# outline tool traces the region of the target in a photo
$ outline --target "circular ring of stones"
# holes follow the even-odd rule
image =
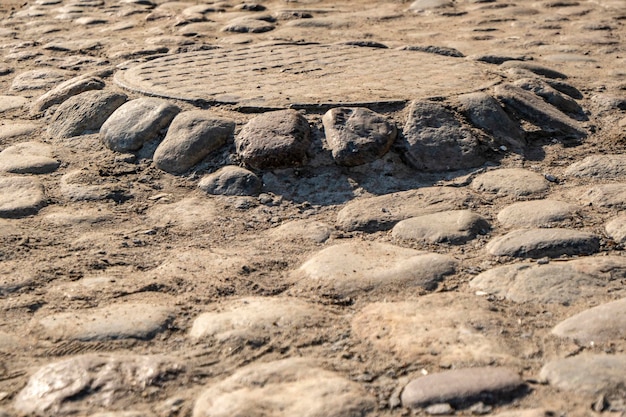
[[[344,45],[298,44],[267,44],[230,48],[220,48],[165,56],[118,71],[115,77],[117,84],[127,89],[149,95],[210,104],[235,104],[241,107],[264,108],[294,108],[312,106],[330,106],[404,102],[412,99],[447,96],[485,89],[500,81],[500,75],[487,70],[486,64],[463,59],[407,50],[374,48]]]

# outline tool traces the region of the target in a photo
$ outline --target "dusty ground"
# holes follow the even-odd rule
[[[3,135],[0,126],[0,150],[28,139],[50,143],[62,165],[56,172],[41,176],[49,203],[35,215],[17,219],[0,219],[0,318],[0,372],[0,414],[15,415],[14,399],[39,367],[86,352],[172,355],[186,365],[184,374],[157,389],[133,395],[105,408],[85,401],[78,414],[88,415],[107,410],[136,409],[157,415],[190,415],[196,398],[204,387],[221,380],[244,365],[289,357],[310,357],[322,360],[325,367],[359,383],[378,403],[370,415],[397,416],[423,412],[395,406],[393,399],[404,384],[425,369],[434,372],[451,367],[434,357],[409,362],[379,351],[352,331],[351,318],[371,302],[413,300],[431,291],[400,288],[338,300],[297,285],[298,278],[293,271],[322,248],[349,241],[378,241],[451,255],[461,263],[457,271],[433,291],[474,294],[468,283],[476,273],[516,260],[491,257],[483,250],[487,241],[507,232],[495,221],[498,211],[516,200],[474,193],[473,210],[492,221],[492,232],[462,246],[393,241],[390,232],[346,232],[335,227],[337,214],[350,200],[436,184],[462,183],[467,173],[419,174],[406,167],[394,149],[385,159],[396,166],[391,180],[375,166],[349,168],[306,167],[265,173],[264,199],[237,197],[207,197],[196,188],[198,178],[227,159],[233,147],[225,150],[222,161],[209,160],[196,171],[178,177],[156,169],[148,157],[127,163],[102,145],[97,134],[59,141],[47,136],[45,128],[51,114],[31,116],[27,106],[0,113],[1,124],[24,123],[35,129],[26,135]],[[181,12],[188,7],[213,2],[152,0],[153,5],[110,0],[85,8],[81,15],[102,19],[102,23],[80,24],[71,10],[82,1],[0,1],[1,88],[4,95],[18,95],[34,100],[47,90],[9,91],[15,76],[28,70],[53,68],[65,58],[75,56],[92,58],[67,69],[67,77],[114,67],[146,51],[163,48],[172,53],[203,45],[226,45],[281,40],[329,43],[354,40],[378,41],[390,47],[417,45],[455,48],[468,57],[482,55],[529,56],[536,62],[565,73],[584,96],[580,102],[590,115],[589,127],[594,133],[576,147],[543,137],[534,142],[523,155],[509,154],[499,161],[502,167],[522,167],[563,180],[543,197],[559,198],[574,187],[595,182],[587,179],[564,179],[564,168],[590,154],[623,153],[626,137],[623,109],[607,107],[597,97],[626,96],[625,1],[458,1],[446,11],[410,12],[408,1],[327,1],[323,0],[261,1],[267,15],[288,9],[311,13],[320,25],[289,26],[282,20],[270,32],[238,34],[219,30],[239,12],[237,0],[217,3],[225,12],[207,14],[208,23],[187,22]],[[537,383],[538,370],[550,359],[578,353],[584,348],[550,336],[550,328],[573,313],[615,298],[614,292],[579,301],[574,311],[567,306],[492,300],[492,308],[502,319],[501,337],[504,345],[515,346],[518,354],[514,367],[528,383],[527,392],[514,398],[498,398],[491,412],[540,407],[560,415],[590,415],[596,399]],[[290,295],[328,309],[333,324],[308,331],[290,329],[255,342],[196,342],[187,336],[196,317],[218,303],[249,296],[278,297]],[[167,328],[148,340],[132,338],[85,342],[47,336],[36,324],[44,317],[60,312],[82,313],[128,301],[171,306],[176,311]],[[602,235],[600,254],[623,256],[623,248],[605,235],[604,224],[619,213],[618,209],[581,207],[576,217],[559,225]],[[78,167],[96,179],[91,182],[112,191],[101,201],[70,201],[60,187],[61,176]],[[331,228],[330,238],[321,244],[309,238],[310,229],[290,234],[278,227],[296,220],[325,223]],[[226,105],[210,109],[237,122],[237,131],[253,116]],[[404,106],[379,106],[378,110],[402,127],[407,114]],[[592,352],[624,353],[624,338],[604,347],[583,349]],[[307,119],[319,129],[323,111],[307,110]],[[50,48],[49,43],[84,42],[84,47]],[[175,211],[169,205],[194,197],[200,200]],[[109,73],[105,78],[108,89],[117,89]],[[191,110],[192,104],[179,102],[180,107]],[[132,99],[141,95],[126,91]]]

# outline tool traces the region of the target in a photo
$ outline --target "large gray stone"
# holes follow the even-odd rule
[[[604,256],[600,257],[586,257],[570,261],[560,262],[553,262],[546,264],[531,264],[525,263],[502,266],[488,270],[478,275],[470,282],[470,286],[519,303],[529,302],[547,304],[554,303],[571,304],[583,299],[588,299],[596,295],[614,292],[619,293],[625,291],[620,281],[626,278],[626,259],[619,256]]]
[[[172,121],[165,137],[155,151],[153,159],[158,168],[170,173],[180,174],[188,170],[199,162],[212,152],[225,144],[227,139],[233,134],[236,124],[232,121],[217,117],[208,111],[197,110],[179,113]]]
[[[174,375],[183,371],[183,367],[168,358],[160,356],[140,356],[126,353],[122,355],[90,354],[76,356],[43,366],[29,378],[28,382],[15,398],[14,405],[15,409],[24,414],[53,415],[59,416],[84,414],[95,407],[106,407],[110,409],[123,409],[134,403],[148,387],[160,386]]]
[[[405,363],[428,363],[435,362],[443,365],[466,366],[488,365],[495,362],[511,364],[515,362],[513,349],[501,335],[501,329],[507,327],[502,314],[490,310],[490,305],[485,299],[457,292],[446,292],[426,295],[412,301],[394,302],[377,302],[369,304],[353,317],[352,326],[354,336],[370,343],[380,355],[391,355]]]
[[[507,108],[515,112],[522,118],[534,124],[545,132],[555,134],[566,137],[583,138],[587,136],[587,131],[575,120],[569,117],[550,104],[546,102],[541,98],[530,92],[511,84],[502,84],[495,87],[495,92],[496,98],[502,102]]]
[[[344,231],[364,231],[371,232],[390,229],[398,222],[405,219],[438,212],[462,208],[470,202],[473,197],[466,191],[458,188],[448,187],[428,187],[417,189],[350,201],[337,215],[337,226]]]
[[[255,196],[259,194],[263,185],[261,179],[252,172],[243,168],[235,166],[224,166],[217,171],[203,177],[198,184],[199,188],[208,194],[221,195]]]
[[[456,211],[446,211],[407,219],[401,221],[395,225],[392,231],[393,237],[402,240],[410,240],[425,241],[431,243],[436,243],[447,242],[453,244],[462,244],[474,238],[478,233],[486,234],[491,226],[485,218],[468,210],[458,210]]]
[[[46,203],[46,198],[43,185],[37,180],[33,178],[27,177],[10,176],[8,177],[0,177],[0,218],[7,218],[28,216],[37,213]]]
[[[61,163],[55,159],[51,158],[52,151],[50,146],[39,142],[22,142],[9,147],[0,152],[0,172],[6,172],[18,174],[43,174],[55,171]]]
[[[553,328],[552,333],[558,336],[573,339],[582,344],[615,342],[626,339],[626,297],[619,300],[603,304],[581,312],[563,321]]]
[[[349,297],[372,291],[383,291],[387,289],[417,287],[432,289],[446,276],[454,273],[457,262],[450,256],[418,251],[381,243],[365,242],[356,242],[331,246],[319,252],[306,261],[295,273],[299,278],[295,288],[315,288],[322,294],[340,298]]]
[[[457,369],[428,375],[412,380],[404,389],[401,396],[402,403],[405,407],[416,408],[438,403],[450,403],[456,405],[466,405],[470,402],[509,393],[521,387],[523,382],[518,373],[509,368],[491,367],[478,367],[472,368]]]
[[[617,242],[621,244],[626,243],[626,215],[621,215],[608,222],[605,226],[605,230],[608,236],[613,239]]]
[[[512,120],[493,97],[482,92],[467,94],[458,97],[461,106],[461,110],[471,123],[484,131],[490,136],[494,138],[496,147],[503,145],[516,151],[520,151],[526,146],[526,142],[524,132],[519,123]]]
[[[173,309],[163,306],[137,303],[117,304],[97,309],[51,314],[38,320],[35,329],[40,325],[43,329],[45,334],[56,340],[75,340],[86,341],[120,339],[151,339],[155,335],[165,329],[174,316]]]
[[[126,101],[127,97],[125,94],[94,90],[95,91],[87,91],[69,98],[58,106],[50,122],[48,129],[48,133],[55,138],[67,138],[77,136],[84,134],[97,132],[112,113]]]
[[[549,383],[557,388],[591,396],[603,394],[612,399],[623,399],[626,395],[626,355],[620,354],[611,355],[599,354],[582,354],[580,355],[551,361],[542,368],[540,374],[540,379]]]
[[[374,161],[383,155],[388,151],[396,137],[397,133],[396,127],[383,116],[365,108],[354,108],[340,107],[329,110],[322,118],[327,143],[331,150],[333,157],[338,164],[348,166],[355,166]]]
[[[251,119],[242,129],[235,139],[237,152],[244,162],[252,167],[260,169],[282,168],[302,165],[306,158],[306,152],[310,144],[310,127],[306,119],[298,112],[294,110],[282,110],[262,114]]]
[[[220,382],[209,387],[200,394],[194,406],[193,417],[233,417],[237,416],[272,417],[349,417],[364,416],[374,408],[375,402],[360,385],[332,372],[319,367],[313,361],[299,358],[291,358],[272,362],[254,364],[238,370],[231,376]]]
[[[539,195],[549,189],[548,182],[543,176],[528,170],[517,168],[501,168],[478,175],[471,183],[471,187],[477,191],[493,194],[499,197],[508,196],[514,198],[535,195]]]
[[[507,227],[529,227],[534,228],[557,224],[566,220],[572,220],[579,208],[575,205],[561,201],[545,199],[514,203],[506,207],[499,212],[497,216],[498,221],[503,225]]]
[[[599,238],[591,233],[574,230],[558,228],[540,229],[526,229],[516,230],[492,240],[486,245],[486,250],[491,254],[497,256],[507,256],[529,258],[556,257],[563,255],[586,255],[594,253],[599,250]]]
[[[104,81],[98,77],[89,75],[87,76],[79,76],[66,81],[58,85],[54,88],[37,99],[31,106],[30,110],[31,114],[35,115],[45,110],[54,105],[59,104],[71,97],[86,91],[103,89],[105,85]]]
[[[480,166],[485,162],[484,152],[485,148],[474,131],[463,125],[453,112],[440,103],[424,101],[413,101],[409,108],[409,116],[403,130],[405,155],[412,166],[419,170],[434,172],[464,169]]]
[[[582,204],[590,206],[599,207],[610,208],[622,210],[626,208],[626,183],[612,183],[608,184],[601,184],[593,186],[585,190],[578,190],[574,191],[576,197]]]
[[[115,151],[122,152],[135,151],[141,148],[145,142],[156,139],[162,129],[167,127],[175,116],[180,112],[180,108],[162,99],[150,98],[140,98],[128,102],[117,108],[103,124],[100,130],[100,135],[103,142],[107,147]]]
[[[626,155],[618,154],[604,155],[603,154],[586,156],[583,160],[575,162],[567,167],[565,171],[565,175],[579,177],[587,177],[601,179],[609,179],[626,178]]]
[[[541,79],[535,78],[525,78],[514,81],[513,85],[517,86],[527,91],[529,91],[535,94],[564,113],[575,116],[579,120],[586,117],[582,108],[574,99],[560,92]]]

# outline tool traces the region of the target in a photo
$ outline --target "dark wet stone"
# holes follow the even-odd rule
[[[486,55],[480,55],[473,58],[476,60],[482,62],[499,65],[505,62],[510,61],[523,61],[528,60],[528,56],[514,56],[498,55],[488,54]]]
[[[214,173],[204,176],[197,186],[208,194],[221,195],[255,196],[260,193],[262,186],[262,180],[251,171],[235,166],[224,166]]]
[[[71,97],[86,91],[95,90],[100,90],[104,88],[105,84],[100,78],[92,76],[80,76],[71,79],[60,84],[50,91],[38,98],[32,105],[30,109],[31,114],[35,115],[54,105],[59,104]]]
[[[317,292],[336,298],[352,297],[382,289],[419,287],[431,290],[435,288],[438,282],[455,271],[456,262],[452,257],[385,244],[366,242],[368,243],[349,243],[332,246],[322,250],[305,262],[295,273],[298,288],[315,288]]]
[[[626,298],[603,304],[581,312],[561,322],[553,328],[552,334],[562,337],[572,339],[581,344],[617,342],[626,338]]]
[[[55,171],[61,163],[51,157],[51,147],[42,143],[34,142],[22,142],[8,147],[0,153],[0,171],[18,174],[43,174]]]
[[[343,231],[364,231],[371,232],[390,229],[401,220],[447,210],[459,209],[471,201],[471,195],[466,191],[458,188],[446,187],[426,187],[420,189],[394,193],[352,201],[345,205],[337,217],[337,226]]]
[[[580,355],[552,361],[542,367],[539,378],[560,389],[593,396],[604,394],[611,398],[624,398],[626,394],[626,355],[620,354],[611,355],[599,354],[582,354]]]
[[[514,150],[521,150],[525,147],[526,143],[524,132],[519,123],[512,120],[493,97],[481,92],[458,96],[461,107],[463,113],[473,125],[483,130],[490,136],[494,138],[497,146],[504,145]]]
[[[235,126],[234,121],[219,118],[207,111],[197,110],[179,113],[172,121],[165,137],[155,151],[153,159],[158,168],[167,172],[180,174],[186,171],[198,163],[213,151],[224,145],[234,132]]]
[[[508,227],[543,227],[572,219],[580,207],[565,202],[545,199],[546,200],[537,200],[517,203],[507,206],[498,213],[497,218],[500,223]]]
[[[618,154],[611,154],[607,155],[599,154],[585,157],[583,160],[575,162],[567,167],[565,171],[565,175],[579,177],[584,177],[602,179],[609,179],[626,178],[626,155]]]
[[[77,136],[84,134],[97,132],[110,115],[114,113],[128,98],[125,94],[102,91],[94,90],[96,91],[88,91],[71,97],[58,106],[51,120],[48,128],[48,132],[52,137],[59,138],[67,138]]]
[[[466,57],[463,53],[454,48],[445,47],[429,45],[428,46],[411,45],[400,48],[403,50],[416,51],[429,53],[446,56],[455,57]]]
[[[77,356],[48,364],[42,367],[30,377],[28,382],[15,398],[14,407],[22,413],[44,415],[60,415],[85,414],[87,410],[91,410],[95,407],[108,407],[119,409],[134,403],[148,387],[159,386],[184,370],[182,366],[165,357],[159,356],[140,356],[126,353],[122,355],[102,354],[89,354]]]
[[[298,112],[294,110],[282,110],[262,114],[251,119],[243,128],[235,139],[237,152],[244,162],[254,168],[263,169],[282,168],[302,165],[306,158],[306,152],[310,144],[310,127],[306,119]]]
[[[431,172],[465,169],[480,166],[485,162],[484,149],[475,133],[468,128],[463,126],[455,114],[440,103],[422,101],[413,101],[409,108],[409,116],[404,128],[404,139],[405,155],[410,164],[416,169]]]
[[[8,177],[0,177],[0,218],[12,218],[28,216],[37,213],[41,207],[45,206],[46,200],[44,192],[44,188],[38,180],[28,177],[10,176]]]
[[[438,243],[445,242],[453,244],[462,244],[476,237],[477,234],[486,234],[490,228],[490,226],[486,219],[468,210],[459,210],[455,211],[446,211],[407,219],[401,221],[395,225],[392,231],[392,236],[401,240],[406,240],[425,241],[431,243]]]
[[[364,416],[375,407],[375,401],[360,385],[345,378],[336,373],[320,368],[314,361],[301,358],[290,358],[266,363],[256,363],[240,369],[224,380],[208,387],[200,393],[193,410],[193,417],[212,417],[243,416],[266,417],[316,417],[320,416],[329,417]]]
[[[500,197],[506,196],[513,197],[518,197],[529,196],[542,193],[548,190],[549,187],[548,182],[544,177],[534,172],[518,168],[503,168],[490,171],[479,175],[472,181],[471,186],[474,190],[494,194]]]
[[[491,269],[480,274],[470,282],[470,287],[482,290],[518,303],[530,302],[544,304],[559,303],[567,305],[580,300],[589,299],[597,295],[623,290],[623,285],[619,282],[626,277],[626,259],[619,256],[601,256],[599,257],[586,257],[570,261],[541,264],[523,263],[503,266]]]
[[[175,116],[180,112],[180,108],[162,99],[150,98],[140,98],[128,102],[117,108],[100,128],[100,135],[103,143],[112,150],[119,152],[135,151],[141,148],[145,142],[156,139],[163,128],[167,127]]]
[[[525,61],[510,60],[512,61],[506,61],[499,66],[504,69],[514,68],[527,70],[531,72],[548,78],[557,79],[566,79],[568,78],[565,74],[537,64]]]
[[[527,258],[558,257],[562,255],[588,255],[599,251],[599,238],[590,233],[567,229],[552,228],[550,229],[529,229],[517,230],[496,238],[489,242],[486,247],[487,251],[491,254],[497,256],[507,256]]]
[[[522,118],[527,120],[549,133],[553,133],[567,137],[582,138],[587,136],[586,130],[576,121],[565,115],[555,107],[546,102],[534,94],[511,84],[502,84],[495,87],[496,98],[505,104],[505,106],[516,113]]]
[[[389,149],[396,137],[397,131],[394,125],[383,116],[365,108],[349,108],[342,107],[329,110],[322,119],[327,142],[332,152],[333,157],[339,165],[354,166],[374,161],[385,154]]]
[[[524,79],[516,80],[513,84],[527,91],[532,92],[542,98],[548,103],[554,106],[566,114],[574,115],[580,118],[586,117],[582,108],[573,98],[563,94],[548,84],[548,83],[536,78],[530,79]]]
[[[518,373],[509,368],[489,367],[458,369],[436,373],[421,377],[411,381],[404,389],[401,397],[402,403],[405,407],[416,408],[438,403],[466,404],[470,402],[514,391],[524,384]]]

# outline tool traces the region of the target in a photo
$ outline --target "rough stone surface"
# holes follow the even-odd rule
[[[42,367],[30,377],[26,386],[20,391],[15,400],[13,407],[23,413],[32,413],[48,415],[68,415],[80,413],[86,407],[85,398],[91,406],[110,407],[116,409],[122,409],[137,398],[146,388],[161,383],[184,369],[169,359],[159,356],[142,356],[127,354],[122,355],[86,354],[51,363]]]
[[[15,77],[10,87],[10,91],[21,91],[45,89],[50,88],[63,81],[66,77],[67,72],[51,69],[37,69],[35,70],[25,71]]]
[[[193,417],[220,417],[235,416],[280,417],[298,416],[307,417],[325,416],[329,417],[364,416],[374,407],[374,400],[356,383],[346,379],[337,374],[318,367],[311,360],[292,358],[279,361],[251,365],[241,369],[223,381],[208,388],[200,394],[193,411]]]
[[[548,84],[548,83],[536,78],[527,78],[523,79],[517,80],[512,84],[530,92],[531,92],[542,98],[548,103],[554,106],[562,112],[580,120],[586,118],[584,111],[580,105],[572,98],[560,92]]]
[[[48,133],[55,138],[67,138],[81,135],[87,133],[93,133],[98,131],[112,113],[126,101],[127,97],[125,94],[116,93],[94,90],[96,91],[88,91],[71,97],[58,106],[51,121],[48,129]]]
[[[605,226],[605,230],[608,236],[613,239],[617,242],[621,244],[626,243],[626,215],[621,215],[608,222]]]
[[[95,172],[87,168],[83,168],[70,171],[63,175],[60,180],[59,187],[62,195],[67,199],[71,201],[96,201],[110,199],[118,199],[126,195],[126,191],[115,181],[113,181],[108,178],[100,176],[99,172]]]
[[[222,31],[226,32],[247,33],[262,33],[270,31],[274,29],[275,25],[270,22],[263,20],[244,16],[240,18],[235,19],[222,28]]]
[[[392,302],[378,302],[369,304],[354,316],[352,327],[356,335],[372,344],[381,355],[391,355],[403,361],[425,363],[436,358],[438,363],[460,365],[464,364],[487,365],[494,362],[505,363],[511,361],[512,350],[503,341],[499,332],[504,324],[500,315],[489,310],[489,306],[486,301],[477,297],[458,293],[437,293],[424,296],[414,301]]]
[[[352,108],[340,107],[329,110],[322,119],[327,142],[332,152],[333,157],[338,164],[348,166],[354,166],[373,161],[385,154],[391,146],[397,135],[397,128],[383,116],[366,108]]]
[[[621,210],[626,208],[626,183],[612,183],[610,184],[602,184],[590,187],[585,190],[580,191],[576,191],[574,195],[582,204],[595,207],[612,208]]]
[[[105,84],[100,78],[93,76],[78,76],[62,83],[40,97],[31,105],[30,112],[35,115],[45,110],[54,105],[59,104],[71,97],[86,91],[95,90],[100,90],[104,88]]]
[[[2,123],[0,131],[0,140],[4,140],[16,138],[22,136],[28,136],[35,132],[38,127],[36,124],[24,122],[23,121],[13,122],[6,121]]]
[[[408,160],[416,169],[430,172],[447,171],[477,167],[485,163],[484,147],[474,132],[462,124],[454,113],[441,104],[433,102],[415,101],[410,105],[408,118],[404,128],[404,146],[406,150],[405,154]]]
[[[294,110],[284,110],[262,114],[255,117],[249,121],[235,138],[235,143],[237,151],[243,162],[255,168],[262,169],[288,167],[301,165],[306,157],[306,152],[310,144],[310,128],[306,119],[298,112]]]
[[[497,395],[511,392],[521,387],[523,382],[519,375],[511,369],[494,367],[479,367],[475,368],[456,369],[428,375],[412,380],[404,389],[401,397],[402,403],[405,407],[416,408],[437,403],[466,404],[469,402],[491,397]]]
[[[586,345],[592,343],[603,343],[616,342],[626,338],[626,298],[604,304],[581,312],[566,319],[553,328],[552,333],[558,336],[573,339],[579,343]]]
[[[118,107],[102,125],[100,131],[101,139],[106,146],[114,151],[121,152],[135,151],[141,148],[145,142],[156,139],[162,129],[168,126],[174,117],[180,112],[180,108],[164,100],[152,98],[140,98],[128,102]]]
[[[61,163],[55,159],[51,158],[51,146],[37,142],[22,142],[9,147],[0,152],[0,171],[18,174],[43,174],[55,171]]]
[[[28,99],[24,97],[18,96],[0,96],[0,113],[12,110],[21,108],[28,103]]]
[[[565,174],[569,176],[594,178],[601,179],[609,179],[626,178],[626,155],[614,155],[590,155],[580,161],[575,162],[566,168]]]
[[[173,310],[167,307],[148,304],[136,303],[132,304],[120,304],[92,310],[83,310],[72,312],[52,314],[38,320],[37,324],[43,328],[46,335],[57,340],[77,340],[86,341],[120,339],[132,338],[137,339],[151,339],[155,335],[166,328],[168,324],[174,317]]]
[[[471,196],[467,191],[449,187],[427,187],[419,189],[401,192],[355,200],[345,205],[343,209],[337,215],[337,226],[344,231],[366,231],[370,232],[390,229],[401,220],[442,211],[458,209],[469,203]]]
[[[562,255],[587,255],[595,253],[599,250],[599,238],[590,233],[575,230],[556,228],[549,229],[526,229],[516,230],[492,240],[487,244],[486,249],[490,254],[497,256],[506,256],[536,258],[547,257],[558,257]]]
[[[38,181],[32,178],[26,177],[8,176],[10,177],[0,177],[0,218],[8,218],[28,216],[36,213],[46,204],[46,198],[43,185]]]
[[[517,168],[503,168],[487,172],[479,175],[472,181],[471,186],[475,190],[487,193],[494,194],[499,197],[507,196],[516,198],[519,197],[536,195],[547,191],[549,187],[548,182],[543,176],[528,170]]]
[[[322,222],[301,220],[299,221],[293,221],[285,223],[276,228],[270,230],[269,235],[274,239],[287,241],[308,240],[318,243],[323,243],[329,239],[332,233],[333,228],[327,224]]]
[[[321,293],[340,298],[349,297],[385,288],[399,287],[404,288],[417,287],[432,289],[446,276],[454,273],[457,262],[449,256],[407,249],[387,244],[386,243],[349,243],[331,246],[315,254],[296,271],[296,275],[302,275],[304,278],[298,280],[297,287],[312,287],[319,288]]]
[[[199,188],[208,194],[221,195],[255,196],[259,194],[262,187],[262,180],[252,172],[246,169],[235,166],[224,166],[215,172],[204,176],[198,184]]]
[[[394,226],[391,234],[396,238],[402,240],[408,240],[425,241],[431,243],[436,243],[447,242],[453,244],[462,244],[474,238],[478,234],[484,234],[490,229],[490,225],[485,218],[468,210],[458,210],[456,211],[446,211],[403,220]]]
[[[172,121],[164,139],[155,151],[153,159],[157,167],[167,172],[179,174],[188,170],[199,162],[212,152],[226,143],[227,139],[231,137],[235,128],[234,122],[214,116],[211,112],[198,110],[179,113]]]
[[[549,263],[544,265],[523,263],[503,266],[491,269],[480,274],[470,282],[470,286],[519,303],[527,302],[548,304],[552,303],[571,304],[583,299],[592,297],[597,294],[623,290],[618,282],[626,276],[626,260],[618,256],[608,256],[606,257],[588,257],[570,261]]]
[[[623,398],[626,394],[626,355],[616,354],[612,355],[596,354],[582,354],[577,356],[555,360],[545,365],[541,370],[540,375],[541,379],[560,389],[588,395],[596,395],[603,394],[610,398]]]
[[[212,223],[216,218],[217,213],[215,206],[210,200],[200,198],[191,197],[179,201],[175,203],[165,204],[162,203],[155,206],[147,213],[152,226],[162,227],[175,226],[185,229],[192,229]]]
[[[554,79],[567,79],[568,77],[564,74],[560,72],[544,66],[526,61],[510,60],[501,64],[500,67],[506,69],[510,68],[521,69],[527,70],[535,74],[549,78]]]
[[[504,105],[512,110],[522,118],[527,120],[546,132],[555,134],[566,137],[583,138],[587,136],[587,131],[575,120],[569,117],[550,104],[546,102],[541,98],[530,92],[511,84],[502,84],[495,87],[495,94],[497,99],[504,103]]]
[[[576,214],[579,207],[575,205],[561,201],[545,199],[546,200],[536,200],[511,204],[500,211],[497,216],[498,221],[503,225],[507,227],[525,227],[534,228],[557,224],[566,220],[571,220]]]
[[[293,333],[308,332],[314,333],[314,329],[326,325],[330,322],[328,313],[316,306],[294,298],[276,298],[251,297],[237,300],[212,307],[217,311],[206,312],[197,317],[194,321],[189,334],[192,339],[213,339],[219,342],[236,341],[242,341],[247,343],[264,344],[266,340],[272,337],[293,335]]]

